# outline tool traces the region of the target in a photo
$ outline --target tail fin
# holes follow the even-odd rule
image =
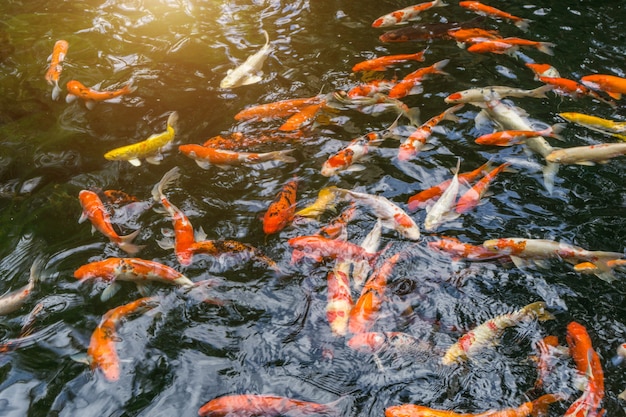
[[[132,241],[139,234],[140,230],[139,229],[128,235],[120,237],[120,242],[117,244],[120,248],[129,254],[133,255],[137,253],[146,246],[133,244]]]
[[[180,176],[180,170],[178,166],[176,166],[164,174],[161,180],[153,187],[152,194],[155,201],[159,202],[161,197],[164,193],[164,189],[165,189],[173,182],[177,180]]]
[[[529,19],[522,19],[515,22],[515,26],[524,31],[527,31],[530,23],[533,21]]]
[[[289,155],[289,154],[294,151],[293,149],[289,149],[287,150],[283,150],[271,152],[272,158],[273,159],[277,161],[281,161],[287,163],[292,163],[298,161],[293,157]]]
[[[547,97],[546,93],[553,90],[555,86],[551,84],[546,84],[544,85],[539,87],[532,90],[531,97],[536,98],[547,98]]]
[[[442,75],[450,75],[446,72],[442,71],[442,67],[443,69],[450,61],[450,59],[445,59],[443,60],[436,62],[438,63],[433,64],[434,73]]]
[[[555,44],[548,42],[540,42],[538,48],[538,50],[549,55],[553,56],[554,54],[552,50],[552,49],[555,45]]]
[[[167,126],[173,128],[171,129],[177,130],[177,125],[179,120],[179,116],[177,112],[175,111],[173,111],[169,116],[167,120]]]

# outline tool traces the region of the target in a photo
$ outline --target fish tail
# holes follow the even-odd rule
[[[532,411],[531,415],[534,417],[545,415],[547,411],[548,406],[553,403],[559,401],[565,400],[568,397],[563,394],[545,394],[532,402]]]
[[[563,123],[557,123],[553,125],[552,125],[549,130],[551,131],[549,135],[551,137],[558,140],[562,141],[566,140],[560,135],[560,132],[564,129],[566,125]]]
[[[609,283],[614,282],[617,278],[614,273],[613,269],[610,265],[609,262],[617,260],[615,257],[604,257],[594,261],[593,262],[596,268],[590,272],[594,273],[597,277]]]
[[[120,236],[120,241],[118,244],[119,247],[127,253],[133,255],[139,252],[139,251],[145,247],[142,245],[137,245],[131,242],[137,237],[141,229],[139,229],[126,236]]]
[[[535,302],[524,307],[524,312],[535,315],[539,321],[545,321],[555,319],[554,315],[553,315],[547,310],[547,306],[545,302]]]
[[[433,64],[434,73],[442,75],[449,75],[448,73],[443,71],[442,68],[444,68],[450,61],[450,59],[445,59]]]
[[[52,100],[57,101],[59,98],[62,91],[58,84],[58,81],[56,81],[54,86],[52,92],[51,96]]]
[[[459,122],[459,119],[454,113],[464,107],[464,103],[461,103],[449,108],[445,111],[444,117],[443,119],[455,122]]]
[[[551,56],[555,55],[554,54],[552,50],[552,49],[555,45],[555,44],[548,42],[539,42],[538,46],[538,50]]]
[[[559,163],[547,162],[546,166],[542,168],[543,175],[544,179],[544,186],[550,195],[552,194],[554,187],[554,179],[557,173],[559,168]]]
[[[272,158],[272,159],[283,162],[288,163],[292,163],[297,161],[293,156],[289,155],[290,153],[294,151],[293,149],[289,149],[287,150],[283,150],[271,152]]]
[[[532,94],[530,96],[534,98],[547,98],[547,97],[546,93],[553,90],[555,86],[551,84],[546,84],[544,85],[539,87],[532,90]]]
[[[34,288],[35,284],[39,282],[40,278],[43,268],[44,264],[44,260],[41,258],[37,258],[33,263],[30,269],[29,283],[30,289]]]
[[[168,128],[173,128],[171,129],[177,130],[178,125],[179,117],[178,113],[175,111],[173,111],[169,116],[167,120],[167,124]]]
[[[533,21],[529,19],[521,19],[517,21],[516,20],[515,24],[518,28],[524,31],[527,31],[529,27],[529,24]]]
[[[129,94],[135,91],[137,88],[138,87],[134,86],[132,80],[130,82],[125,85],[122,89],[123,90],[123,94]]]
[[[178,166],[176,166],[164,174],[161,180],[153,187],[152,191],[152,195],[155,201],[159,201],[164,194],[164,190],[180,177],[180,170]]]

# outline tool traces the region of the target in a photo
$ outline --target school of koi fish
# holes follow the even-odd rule
[[[185,211],[173,204],[168,195],[183,175],[177,166],[165,172],[146,201],[119,190],[81,190],[76,200],[82,209],[79,222],[88,221],[92,228],[128,256],[108,257],[84,264],[73,273],[82,284],[100,279],[108,283],[100,298],[107,303],[122,287],[121,281],[133,281],[143,298],[109,309],[93,332],[86,354],[90,368],[112,382],[121,379],[117,329],[130,317],[155,309],[162,300],[153,290],[160,285],[173,286],[183,296],[199,298],[204,302],[219,305],[223,303],[212,295],[215,280],[196,281],[180,272],[199,257],[232,258],[271,270],[279,277],[289,276],[291,268],[304,266],[326,272],[326,318],[329,329],[355,351],[371,357],[382,373],[386,371],[385,353],[392,350],[401,355],[432,349],[427,343],[409,334],[375,326],[389,299],[388,285],[396,266],[416,255],[412,252],[417,246],[448,255],[452,261],[513,263],[517,268],[541,267],[548,261],[565,261],[575,271],[610,283],[624,281],[626,254],[585,248],[555,240],[500,236],[476,244],[436,233],[445,224],[472,213],[489,195],[488,188],[500,177],[531,166],[501,158],[497,152],[504,147],[520,146],[527,150],[533,168],[543,171],[543,186],[551,194],[561,165],[591,166],[626,154],[626,124],[580,113],[562,112],[560,118],[622,141],[583,146],[556,148],[549,141],[562,141],[561,132],[568,127],[565,123],[549,124],[532,119],[509,98],[544,98],[550,93],[573,99],[587,98],[615,108],[626,91],[626,79],[612,75],[588,74],[578,81],[560,77],[558,69],[540,60],[553,54],[551,43],[501,35],[498,31],[479,27],[486,17],[526,32],[534,22],[475,1],[461,1],[455,5],[436,0],[389,12],[372,23],[373,32],[427,18],[434,8],[461,7],[484,17],[460,23],[408,26],[383,33],[378,39],[384,43],[431,39],[454,43],[471,54],[505,54],[524,59],[523,69],[533,72],[542,86],[529,90],[506,86],[480,86],[450,94],[441,101],[452,106],[422,123],[419,109],[407,106],[403,99],[424,93],[435,78],[449,76],[445,71],[455,57],[435,60],[428,49],[411,54],[385,55],[354,63],[353,74],[364,76],[348,90],[261,104],[244,105],[233,120],[251,123],[281,123],[251,138],[239,133],[176,146],[179,153],[193,160],[202,169],[260,169],[298,162],[293,147],[260,153],[254,151],[259,145],[298,146],[305,135],[314,135],[319,115],[355,111],[375,115],[393,112],[396,119],[384,130],[365,132],[336,151],[319,168],[323,177],[344,176],[367,169],[369,151],[385,142],[398,141],[397,160],[414,161],[433,145],[428,142],[433,132],[444,132],[441,122],[459,122],[457,114],[468,104],[477,109],[476,130],[482,133],[471,141],[493,151],[492,158],[479,167],[465,167],[459,154],[449,179],[411,195],[406,201],[393,201],[383,196],[332,185],[319,190],[315,201],[298,201],[298,176],[286,182],[267,206],[261,220],[264,235],[281,238],[283,230],[291,230],[293,238],[284,239],[291,251],[291,265],[282,265],[253,245],[233,239],[210,240],[202,229],[195,229]],[[566,340],[549,335],[534,342],[537,376],[532,393],[537,397],[511,409],[465,411],[418,404],[387,404],[385,417],[521,416],[546,416],[552,403],[567,403],[566,417],[605,417],[603,361],[596,352],[586,328],[574,320],[565,328]],[[499,344],[508,328],[531,322],[539,323],[554,319],[546,302],[539,300],[511,312],[488,319],[464,334],[438,358],[442,368],[469,366],[487,350]],[[209,399],[198,411],[199,416],[309,415],[340,415],[336,403],[323,404],[267,394],[240,394]],[[179,133],[180,114],[173,110],[167,118],[165,130],[144,140],[108,151],[103,158],[141,168],[142,161],[157,165],[168,156]],[[136,243],[140,230],[120,236],[111,219],[114,212],[132,207],[160,212],[173,226],[158,239]],[[262,64],[272,49],[269,35],[265,31],[266,45],[226,75],[219,88],[239,88],[262,81]],[[66,83],[67,104],[79,98],[90,111],[97,111],[96,103],[142,93],[129,82],[118,90],[98,91],[72,79]],[[578,396],[543,391],[557,359],[567,357],[577,374]],[[44,266],[42,260],[35,260],[27,286],[0,297],[0,316],[20,309],[30,297]],[[64,89],[58,84],[70,44],[60,39],[54,46],[45,80],[52,86],[51,100],[58,100]],[[137,256],[148,244],[173,251],[179,264],[171,266]],[[359,242],[351,241],[350,223],[360,218],[375,218],[370,232]],[[397,67],[420,66],[401,78],[385,79],[389,71]],[[626,343],[617,347],[615,362],[626,359]],[[310,229],[311,225],[319,225],[316,233],[298,235],[297,229]],[[527,48],[539,54],[537,63],[521,52]],[[19,340],[3,344],[2,350],[20,348]],[[415,213],[426,210],[423,224],[417,223]],[[28,338],[33,328],[25,326],[20,338]],[[626,402],[626,390],[618,396]]]

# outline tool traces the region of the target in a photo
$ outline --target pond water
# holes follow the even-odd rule
[[[397,160],[399,141],[390,137],[371,150],[363,170],[326,177],[319,172],[325,160],[358,136],[390,127],[398,115],[391,109],[338,105],[323,108],[297,139],[250,146],[250,153],[292,149],[293,163],[272,162],[224,169],[214,165],[205,170],[177,150],[180,144],[201,144],[211,137],[239,132],[247,136],[274,135],[285,120],[237,121],[234,114],[253,105],[347,90],[379,74],[352,73],[352,65],[375,56],[412,53],[427,49],[424,62],[404,62],[383,73],[388,80],[448,58],[445,75],[432,75],[423,82],[423,92],[400,99],[410,108],[418,108],[421,123],[449,108],[443,98],[460,89],[498,85],[529,89],[541,86],[525,62],[550,63],[564,77],[576,80],[593,73],[626,76],[626,6],[620,1],[489,2],[493,6],[532,20],[526,33],[504,19],[478,18],[478,26],[512,36],[553,43],[554,56],[524,47],[515,56],[467,52],[450,39],[438,38],[387,44],[378,39],[387,28],[371,28],[374,19],[411,3],[396,1],[261,1],[117,0],[97,1],[3,0],[0,27],[0,293],[26,286],[32,264],[43,259],[39,282],[22,308],[0,318],[0,342],[10,347],[0,354],[0,415],[9,416],[194,416],[209,399],[232,394],[270,394],[337,406],[339,416],[382,416],[388,406],[410,403],[471,414],[517,406],[546,392],[569,394],[570,399],[550,406],[549,416],[560,416],[579,395],[574,361],[560,356],[542,390],[533,389],[537,375],[535,344],[546,335],[556,335],[565,347],[566,325],[573,320],[585,325],[604,368],[606,392],[602,405],[610,416],[624,415],[625,402],[617,397],[626,387],[625,366],[614,361],[617,347],[626,340],[625,274],[618,270],[612,283],[576,271],[562,259],[521,268],[500,259],[474,263],[433,250],[426,244],[447,235],[477,246],[489,239],[512,237],[555,240],[588,249],[624,253],[626,230],[625,158],[593,166],[561,165],[551,192],[544,187],[543,158],[522,145],[496,149],[475,144],[474,139],[490,130],[474,121],[481,109],[468,104],[456,113],[459,121],[443,121],[428,141],[432,146],[407,161]],[[376,265],[402,250],[406,253],[388,276],[385,299],[372,331],[397,331],[413,336],[421,345],[374,356],[349,348],[349,335],[334,335],[326,318],[327,276],[335,262],[291,261],[290,238],[315,234],[337,214],[328,211],[317,219],[300,219],[276,234],[264,235],[261,217],[287,181],[298,177],[297,208],[312,205],[322,187],[335,186],[385,197],[405,210],[410,196],[450,178],[459,157],[463,173],[491,160],[494,165],[509,161],[516,170],[499,174],[479,206],[431,232],[424,231],[425,209],[409,212],[423,233],[415,243],[384,227],[379,248],[390,245]],[[150,288],[159,305],[144,314],[133,314],[120,321],[114,341],[120,360],[120,378],[113,382],[83,362],[92,334],[107,311],[142,297],[135,284],[124,282],[112,298],[102,302],[103,280],[76,281],[73,271],[90,262],[128,255],[87,222],[81,222],[80,190],[122,190],[143,202],[115,212],[113,225],[122,236],[139,229],[135,242],[145,247],[135,256],[168,265],[195,281],[212,280],[208,295],[220,303],[204,302],[205,292],[156,284]],[[171,235],[172,219],[152,203],[152,188],[173,167],[180,167],[180,178],[165,190],[168,199],[211,239],[233,240],[254,246],[280,265],[280,275],[258,262],[196,254],[191,265],[181,265],[172,249],[162,249],[158,241]],[[505,332],[497,345],[485,349],[465,364],[442,366],[441,355],[465,332],[493,317],[516,310],[542,300],[555,318],[544,322],[528,321]],[[590,97],[574,98],[548,93],[547,98],[511,98],[538,124],[564,123],[557,113],[578,112],[626,122],[624,102],[613,107]],[[166,131],[166,120],[174,110],[180,115],[173,146],[165,150],[160,164],[105,160],[104,153]],[[259,83],[224,89],[218,87],[225,74],[263,46],[265,29],[272,46]],[[132,81],[133,93],[87,108],[81,100],[66,103],[66,83],[72,79],[101,90],[116,90]],[[574,124],[565,124],[563,142],[548,137],[551,145],[565,148],[619,140]],[[63,38],[70,45],[60,75],[61,98],[55,101],[44,77],[55,42]],[[466,22],[478,16],[454,2],[425,12],[419,24]],[[357,203],[357,214],[347,224],[348,241],[359,244],[377,222],[373,211]],[[399,118],[398,136],[409,135],[409,119]],[[15,343],[26,327],[31,335]]]

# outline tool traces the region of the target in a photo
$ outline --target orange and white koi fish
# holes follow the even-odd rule
[[[555,402],[563,400],[563,396],[556,394],[546,394],[533,401],[524,403],[518,407],[499,410],[492,410],[477,414],[457,413],[450,411],[433,409],[428,407],[411,404],[407,404],[388,407],[385,411],[385,417],[521,417],[546,415],[545,414],[549,405]]]
[[[366,205],[372,210],[375,216],[381,220],[383,227],[389,228],[394,230],[404,237],[411,240],[418,240],[420,236],[419,228],[415,222],[405,211],[383,196],[362,193],[340,188],[335,188],[335,192],[342,197],[348,197],[356,201]]]
[[[444,7],[449,5],[440,0],[433,0],[435,1],[426,2],[400,9],[380,17],[373,22],[371,27],[386,27],[405,23],[411,20],[416,20],[420,18],[419,14],[424,11],[436,7]]]
[[[459,197],[456,204],[455,211],[460,214],[465,213],[478,205],[481,199],[485,194],[490,184],[492,183],[496,176],[505,170],[510,166],[511,163],[505,162],[492,170],[483,177],[467,191]]]
[[[401,115],[399,115],[393,123],[388,128],[378,132],[371,132],[352,140],[349,144],[327,159],[324,163],[321,170],[321,174],[328,177],[346,171],[360,171],[366,168],[362,165],[354,163],[364,158],[369,152],[369,146],[376,146],[385,139],[394,136],[394,131],[397,127]]]
[[[100,91],[89,88],[85,86],[77,80],[70,80],[66,85],[68,93],[66,97],[66,102],[69,103],[73,102],[77,97],[84,101],[86,107],[91,110],[95,107],[96,102],[110,100],[134,92],[135,89],[130,82],[120,89],[111,91]]]
[[[550,335],[543,338],[536,343],[534,347],[538,352],[538,355],[530,358],[537,362],[537,378],[534,387],[536,389],[542,389],[546,380],[554,371],[554,363],[557,357],[569,355],[566,348],[559,345],[558,336]]]
[[[409,334],[401,332],[365,332],[355,334],[348,340],[347,345],[354,350],[362,353],[371,354],[376,354],[382,351],[389,350],[393,350],[401,353],[420,352],[427,350],[432,350],[432,345],[426,342],[421,341],[415,337]]]
[[[121,321],[131,314],[136,313],[142,313],[155,307],[157,303],[154,298],[141,298],[125,305],[120,306],[107,311],[101,321],[92,334],[87,353],[89,360],[92,369],[100,369],[103,373],[106,379],[113,382],[119,380],[120,372],[119,357],[116,350],[116,344],[119,340],[117,333],[117,328]]]
[[[238,121],[247,120],[261,120],[281,118],[287,117],[302,110],[304,108],[321,101],[323,97],[319,96],[312,97],[292,99],[288,99],[275,102],[252,106],[239,111],[233,118]]]
[[[415,194],[408,199],[408,210],[413,211],[426,206],[433,200],[438,199],[449,186],[453,179],[448,179],[434,186]],[[473,181],[480,176],[489,170],[490,162],[486,162],[486,163],[472,171],[461,173],[458,176],[459,181],[468,183]]]
[[[387,80],[383,79],[379,80],[374,80],[366,84],[361,84],[356,86],[352,88],[347,92],[347,96],[352,99],[364,97],[371,97],[375,94],[380,93],[387,93],[396,85],[397,81],[395,78],[392,80]]]
[[[560,74],[557,69],[552,66],[548,64],[534,63],[526,63],[525,65],[532,70],[535,74],[535,80],[539,80],[539,77],[556,78],[561,78]]]
[[[398,160],[405,161],[417,155],[424,146],[431,135],[434,127],[438,125],[443,120],[448,120],[457,122],[459,120],[454,113],[462,108],[465,104],[459,104],[447,109],[438,115],[431,118],[420,126],[400,144],[398,151]]]
[[[487,30],[480,28],[456,28],[448,31],[448,35],[455,39],[457,43],[464,43],[469,41],[474,38],[495,39],[501,38],[498,31],[492,30]]]
[[[610,159],[621,156],[626,155],[626,143],[605,143],[601,144],[573,147],[555,150],[546,156],[547,161],[560,164],[574,164],[592,166],[598,163],[607,163]]]
[[[265,234],[273,234],[278,232],[287,226],[293,219],[296,207],[296,197],[298,182],[297,178],[294,178],[286,183],[270,205],[263,218],[263,229]]]
[[[30,297],[38,281],[41,274],[42,262],[41,260],[36,260],[30,268],[30,275],[27,284],[19,289],[6,293],[0,297],[0,316],[9,314],[19,309]]]
[[[394,99],[402,98],[410,94],[417,94],[422,93],[423,89],[421,82],[428,75],[432,74],[449,75],[441,69],[449,63],[450,59],[444,59],[428,67],[421,68],[407,75],[390,90],[388,97]]]
[[[506,328],[514,326],[528,319],[536,319],[540,321],[544,321],[554,319],[554,316],[548,311],[545,302],[535,302],[524,307],[512,313],[504,314],[491,319],[483,323],[464,335],[454,344],[448,349],[442,359],[442,364],[447,365],[463,362],[470,358],[482,349],[488,346],[496,344],[502,334]]]
[[[529,25],[532,20],[521,18],[508,13],[498,9],[481,3],[477,1],[462,1],[458,3],[460,6],[473,11],[478,14],[509,20],[513,21],[516,26],[524,31],[527,30]]]
[[[136,283],[140,292],[147,295],[146,286],[147,282],[158,282],[183,287],[189,287],[193,286],[193,282],[181,273],[166,265],[153,261],[136,258],[109,258],[104,260],[92,262],[84,265],[75,270],[74,277],[82,282],[89,279],[100,278],[108,281],[112,284],[102,293],[101,300],[105,301],[109,299],[119,290],[120,286],[117,281],[130,281]]]
[[[564,78],[540,76],[537,78],[542,82],[554,86],[553,91],[557,94],[570,96],[576,98],[580,98],[585,96],[589,96],[597,100],[608,104],[612,106],[616,106],[614,102],[605,99],[595,92],[584,85],[572,80]]]
[[[304,125],[312,122],[315,118],[317,114],[322,108],[326,107],[327,103],[326,99],[322,99],[321,101],[317,103],[311,104],[301,109],[284,122],[278,129],[280,131],[291,131],[300,129]]]
[[[440,236],[437,240],[428,242],[428,247],[444,252],[450,255],[455,259],[462,259],[472,261],[479,261],[503,258],[508,258],[508,256],[490,251],[483,246],[474,245],[461,242],[458,238],[445,236]]]
[[[300,236],[289,239],[288,244],[294,249],[292,257],[292,261],[297,261],[305,256],[313,259],[318,262],[322,262],[325,259],[356,260],[366,260],[372,266],[381,254],[368,252],[360,246],[349,242],[326,238],[318,235],[311,235],[309,236]]]
[[[460,165],[460,157],[457,162],[455,173],[450,183],[435,204],[427,207],[427,214],[424,222],[424,226],[427,231],[432,231],[445,222],[453,220],[459,216],[453,209],[459,190],[459,182],[458,177]]]
[[[562,124],[556,124],[550,127],[549,125],[546,129],[529,131],[517,130],[512,130],[500,131],[480,136],[474,142],[481,145],[504,146],[509,146],[524,143],[529,138],[538,136],[554,138],[560,140],[565,140],[558,134],[565,126]]]
[[[52,99],[56,101],[59,98],[61,91],[59,84],[60,75],[62,71],[62,64],[66,56],[70,44],[64,40],[59,40],[55,42],[52,54],[50,58],[50,64],[45,76],[46,81],[51,85],[55,85],[52,91]]]
[[[187,144],[178,146],[179,151],[186,156],[192,159],[203,169],[209,169],[212,164],[222,169],[228,169],[233,166],[250,165],[257,164],[268,161],[276,161],[288,163],[296,162],[296,159],[289,155],[294,150],[292,149],[261,153],[239,152],[217,149],[194,144]]]
[[[490,86],[482,88],[474,88],[453,93],[444,99],[445,102],[451,104],[464,103],[485,102],[495,99],[499,99],[507,97],[522,97],[547,98],[546,92],[553,90],[553,86],[549,85],[545,85],[535,89],[527,90],[504,86]]]
[[[403,54],[383,56],[360,62],[351,67],[353,72],[364,71],[384,71],[391,66],[400,63],[408,61],[416,61],[423,62],[425,58],[424,59],[425,50],[411,54]]]
[[[617,100],[621,99],[622,94],[626,93],[626,78],[611,75],[597,74],[589,75],[581,77],[582,83],[591,88],[604,91],[611,97]]]
[[[467,48],[467,51],[473,53],[484,53],[505,54],[515,56],[515,52],[519,51],[519,46],[504,42],[501,41],[500,38],[496,39],[483,39],[473,38],[476,42]]]
[[[335,211],[335,202],[337,198],[336,187],[332,186],[323,188],[318,192],[318,196],[314,203],[296,212],[294,216],[317,218],[323,214],[327,210]]]
[[[292,415],[304,416],[311,415],[334,415],[338,413],[332,403],[328,404],[322,404],[278,396],[268,395],[243,394],[241,395],[229,395],[216,398],[204,404],[198,411],[198,415],[202,417],[220,417],[243,416],[269,416]]]
[[[190,245],[189,251],[194,255],[203,254],[218,257],[223,255],[247,257],[264,264],[277,272],[282,272],[276,262],[264,254],[254,246],[234,240],[207,240],[203,233],[199,233],[198,240]]]
[[[351,263],[346,261],[338,261],[333,269],[327,274],[327,295],[326,316],[333,334],[340,336],[345,336],[348,331],[348,326],[349,314],[353,307],[353,302],[350,287],[350,273]]]
[[[110,241],[126,252],[132,255],[140,251],[144,247],[133,244],[132,241],[139,233],[140,229],[126,236],[119,236],[112,226],[110,217],[98,195],[92,191],[86,190],[81,190],[79,194],[79,200],[83,210],[79,219],[79,223],[89,220],[91,222],[93,229],[97,230],[109,238]]]
[[[352,203],[337,216],[319,230],[318,234],[331,239],[347,240],[347,224],[353,219],[357,213],[357,208],[353,201]]]

